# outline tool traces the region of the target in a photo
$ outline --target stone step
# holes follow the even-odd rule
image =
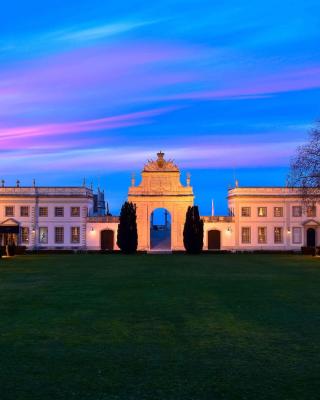
[[[172,254],[172,250],[165,250],[155,249],[153,250],[149,250],[148,249],[147,254]]]

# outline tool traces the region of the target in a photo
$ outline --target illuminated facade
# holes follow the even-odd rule
[[[34,183],[33,187],[20,187],[19,181],[15,187],[6,187],[3,180],[0,189],[0,245],[5,246],[13,243],[33,249],[117,250],[116,239],[119,218],[110,215],[106,210],[103,192],[94,193],[92,189],[85,186],[73,187],[37,187]],[[320,204],[304,209],[298,189],[282,187],[240,187],[236,186],[227,192],[229,216],[203,216],[204,224],[204,250],[280,250],[300,250],[302,246],[320,246]],[[138,250],[145,251],[159,250],[172,251],[183,250],[183,228],[187,209],[195,203],[189,175],[184,186],[180,180],[180,171],[172,160],[165,160],[163,152],[158,152],[156,161],[150,160],[143,167],[141,183],[137,185],[133,176],[127,199],[136,205],[138,233]],[[165,221],[160,223],[156,221],[156,212],[163,209]]]
[[[0,189],[0,245],[3,246],[11,244],[20,245],[33,249],[60,248],[82,248],[86,247],[86,222],[88,213],[92,212],[93,204],[93,194],[91,189],[84,187],[36,187],[35,185],[31,187],[21,187],[17,181],[17,187],[5,187],[4,183]]]

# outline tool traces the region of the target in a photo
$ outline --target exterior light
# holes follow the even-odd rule
[[[288,228],[287,231],[288,234],[292,233],[291,232],[290,228]]]
[[[93,226],[92,228],[91,226],[91,232],[94,232],[95,231]]]

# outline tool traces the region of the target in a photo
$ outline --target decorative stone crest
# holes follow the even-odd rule
[[[171,159],[167,160],[164,159],[164,153],[161,151],[157,153],[157,160],[148,160],[148,161],[145,165],[143,171],[151,172],[153,171],[157,171],[161,172],[165,171],[166,172],[171,171],[178,172],[179,170],[176,164]]]

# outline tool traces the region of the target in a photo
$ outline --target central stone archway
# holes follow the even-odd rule
[[[157,161],[150,160],[146,163],[142,172],[142,179],[140,184],[136,187],[134,177],[132,180],[132,184],[129,189],[128,200],[136,205],[138,236],[138,250],[151,250],[150,230],[151,220],[151,213],[155,210],[160,208],[167,210],[171,217],[171,250],[184,250],[183,239],[183,229],[187,210],[189,206],[193,206],[194,202],[193,188],[190,185],[190,178],[188,175],[186,187],[180,183],[180,171],[173,161],[164,159],[164,154],[160,151],[157,155]]]
[[[150,249],[158,251],[167,250],[165,251],[171,250],[171,218],[170,214],[167,210],[163,208],[152,210],[150,218]]]

